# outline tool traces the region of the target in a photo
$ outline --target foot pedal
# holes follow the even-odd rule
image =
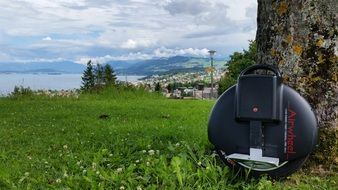
[[[279,158],[269,157],[263,157],[262,153],[262,149],[250,148],[250,155],[244,154],[235,153],[230,155],[226,156],[226,158],[237,160],[242,160],[255,162],[259,162],[271,164],[277,167],[279,166]]]

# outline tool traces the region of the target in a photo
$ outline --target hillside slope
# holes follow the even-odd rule
[[[112,61],[108,62],[114,69],[118,74],[137,75],[156,75],[181,72],[192,72],[203,71],[206,67],[210,66],[210,61],[206,58],[198,58],[179,56],[173,56],[175,57],[163,58],[156,58],[148,60],[126,60]],[[0,72],[36,73],[47,73],[51,72],[70,73],[82,73],[86,66],[82,64],[75,63],[70,61],[61,61],[57,62],[48,62],[14,63],[0,63]],[[215,60],[215,68],[221,68],[225,66],[225,61],[221,60]]]
[[[207,58],[199,58],[179,56],[173,56],[175,57],[153,59],[135,62],[129,62],[123,63],[119,62],[111,62],[110,64],[115,68],[117,72],[129,74],[134,75],[153,75],[157,74],[159,75],[164,74],[184,72],[193,72],[204,71],[205,68],[210,66],[210,60]],[[226,62],[223,60],[214,60],[214,64],[217,69],[224,68]],[[121,67],[124,63],[125,67]]]

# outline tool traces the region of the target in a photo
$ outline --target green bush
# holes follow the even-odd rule
[[[224,76],[220,79],[219,84],[218,93],[220,96],[223,92],[236,83],[237,78],[241,71],[249,66],[254,64],[256,59],[256,54],[257,50],[255,41],[250,41],[249,48],[249,50],[245,50],[242,52],[234,52],[231,56],[230,54],[230,59],[228,62],[228,67],[226,68],[226,72]]]
[[[33,94],[33,91],[28,87],[19,86],[15,86],[13,92],[9,95],[12,97],[25,96],[29,96]]]

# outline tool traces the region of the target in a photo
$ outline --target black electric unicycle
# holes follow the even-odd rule
[[[308,102],[293,89],[283,84],[281,75],[278,69],[272,66],[266,65],[254,65],[242,71],[238,79],[237,84],[231,87],[220,96],[213,108],[209,118],[208,129],[208,137],[210,142],[214,145],[216,150],[223,161],[230,167],[236,170],[244,168],[250,169],[252,175],[257,176],[262,174],[266,174],[274,178],[285,177],[296,171],[305,161],[316,146],[318,139],[318,124],[315,116]]]

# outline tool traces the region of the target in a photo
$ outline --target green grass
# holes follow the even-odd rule
[[[156,94],[152,94],[140,91],[124,91],[108,90],[99,94],[87,94],[69,98],[41,96],[32,96],[13,98],[0,98],[0,189],[172,189],[334,189],[337,185],[337,176],[332,176],[325,178],[298,173],[283,181],[271,181],[264,177],[256,180],[239,177],[221,163],[215,155],[207,138],[207,121],[209,112],[215,102],[209,101],[185,100],[168,100]],[[100,119],[99,115],[109,115],[108,119]]]

